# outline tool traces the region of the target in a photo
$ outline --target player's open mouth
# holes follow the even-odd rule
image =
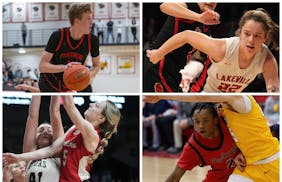
[[[252,49],[254,49],[256,47],[247,45],[247,48]]]

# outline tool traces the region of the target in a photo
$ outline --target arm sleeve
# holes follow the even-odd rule
[[[96,57],[99,56],[99,40],[97,36],[91,35],[91,47],[92,45],[91,50],[91,55],[92,57]]]
[[[45,49],[45,51],[52,53],[55,53],[55,50],[59,43],[60,39],[60,32],[59,30],[54,32],[53,32],[48,41],[47,45]]]
[[[181,155],[177,163],[177,166],[185,170],[190,170],[194,168],[196,166],[200,165],[202,163],[195,151],[190,147],[188,143],[186,143],[184,147]]]

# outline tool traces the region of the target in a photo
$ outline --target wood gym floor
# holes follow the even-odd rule
[[[170,174],[174,169],[177,161],[177,159],[173,158],[169,158],[151,157],[143,156],[142,159],[143,164],[142,171],[142,182],[164,182],[165,180]],[[201,182],[204,178],[209,168],[210,167],[202,167],[204,168],[199,167],[195,167],[192,171],[187,171],[181,179],[182,182],[186,181]]]

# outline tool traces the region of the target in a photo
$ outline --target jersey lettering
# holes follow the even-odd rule
[[[33,171],[33,173],[30,173],[29,182],[40,182],[41,181],[42,173],[43,172],[38,172],[38,181],[36,181],[36,175]]]
[[[235,92],[241,88],[242,86],[243,85],[231,84],[226,83],[220,82],[222,83],[218,86],[218,90],[220,90],[222,92]]]

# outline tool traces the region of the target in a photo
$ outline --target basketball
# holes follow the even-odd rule
[[[70,90],[80,91],[86,88],[89,84],[90,80],[90,76],[88,68],[83,65],[77,64],[79,65],[73,65],[64,72],[63,77],[64,84],[65,84],[67,88],[72,89]]]

